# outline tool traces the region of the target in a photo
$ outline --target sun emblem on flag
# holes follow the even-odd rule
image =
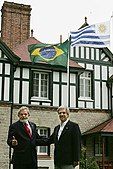
[[[105,25],[106,24],[100,24],[98,27],[99,32],[101,33],[105,33],[107,29]]]

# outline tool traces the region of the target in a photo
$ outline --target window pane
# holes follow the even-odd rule
[[[98,137],[95,137],[95,155],[100,156],[102,155],[102,138],[100,136],[96,136]]]
[[[87,97],[87,98],[91,97],[91,73],[89,72],[84,72],[84,73],[80,75],[80,96],[83,97]]]
[[[95,144],[95,154],[99,154],[99,144]]]
[[[42,74],[41,77],[41,97],[47,97],[47,93],[48,91],[47,90],[48,85],[47,81],[48,83],[48,78],[47,74]]]
[[[47,146],[40,146],[40,151],[39,149],[40,153],[46,153],[47,151]]]
[[[34,73],[33,76],[33,96],[35,96],[39,97],[39,74],[38,73]]]
[[[46,73],[37,72],[33,72],[33,96],[38,97],[44,98],[48,98],[48,74]]]

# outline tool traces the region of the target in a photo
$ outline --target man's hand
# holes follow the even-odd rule
[[[74,162],[73,166],[75,167],[80,163],[78,161],[74,161]]]
[[[15,138],[15,136],[13,136],[12,142],[12,146],[17,146],[18,144],[18,142]]]

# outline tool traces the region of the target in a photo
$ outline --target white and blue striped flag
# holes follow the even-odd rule
[[[76,46],[81,46],[92,47],[99,48],[108,47],[110,44],[110,22],[108,21],[109,22],[104,22],[88,26],[85,27],[77,31],[70,32],[71,38],[71,46],[75,47]]]

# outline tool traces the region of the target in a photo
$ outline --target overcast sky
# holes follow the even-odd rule
[[[113,12],[113,1],[111,0],[7,0],[5,1],[29,5],[31,5],[32,10],[31,13],[31,27],[34,31],[34,37],[40,41],[44,43],[59,43],[60,39],[60,35],[62,35],[63,41],[64,41],[68,38],[69,32],[75,30],[75,31],[84,23],[84,19],[86,16],[89,24],[90,25],[97,23],[109,21],[111,16]],[[2,7],[4,0],[0,0],[0,8]]]

